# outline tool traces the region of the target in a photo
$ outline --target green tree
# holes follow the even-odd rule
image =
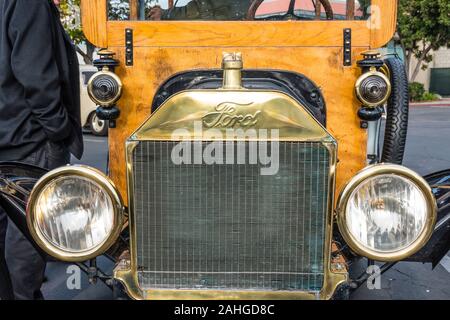
[[[93,60],[93,55],[95,51],[95,46],[88,41],[85,37],[81,27],[80,10],[80,0],[63,0],[60,5],[61,19],[63,25],[65,29],[69,35],[72,39],[76,47],[77,52],[82,56],[85,63],[88,64],[92,64]],[[85,48],[82,48],[81,44],[85,44]]]
[[[129,0],[108,0],[109,2],[108,16],[110,20],[128,20],[130,17],[130,5]]]
[[[444,46],[450,47],[450,0],[399,0],[398,28],[398,33],[400,38],[400,42],[406,54],[406,63],[408,72],[409,72],[413,56],[418,60],[417,64],[410,75],[410,81],[413,82],[421,69],[425,70],[434,57],[430,54],[432,50],[436,50]]]

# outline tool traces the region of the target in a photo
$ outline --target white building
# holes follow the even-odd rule
[[[426,90],[439,94],[443,96],[450,96],[450,49],[443,47],[437,51],[433,52],[433,61],[429,65],[429,67],[425,70],[421,70],[415,80],[415,82],[424,83]],[[417,62],[414,58],[410,67],[410,75],[414,70]]]

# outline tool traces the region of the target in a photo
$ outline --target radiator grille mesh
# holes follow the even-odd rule
[[[323,287],[325,225],[328,197],[330,158],[329,150],[320,143],[279,143],[279,172],[273,176],[261,176],[261,165],[221,165],[189,164],[175,165],[170,158],[175,142],[142,141],[136,148],[133,155],[134,177],[134,209],[136,228],[136,242],[139,284],[142,289],[214,289],[237,290],[319,290]],[[247,142],[245,148],[250,148]]]

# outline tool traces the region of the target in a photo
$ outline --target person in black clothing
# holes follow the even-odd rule
[[[14,298],[12,288],[11,281],[9,277],[9,272],[6,263],[4,255],[4,239],[0,239],[0,300],[10,300]],[[2,218],[6,220],[6,215]]]
[[[51,169],[68,164],[70,160],[70,153],[80,159],[83,152],[83,145],[80,115],[79,70],[77,55],[70,39],[64,30],[60,20],[58,8],[59,0],[0,0],[0,161],[18,161]],[[4,252],[7,267],[16,299],[42,299],[40,289],[44,276],[45,262],[12,222],[6,219],[6,214],[0,207],[0,254]],[[3,263],[0,271],[6,269]],[[3,273],[0,277],[8,278]]]

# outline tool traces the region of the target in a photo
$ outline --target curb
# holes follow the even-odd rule
[[[411,103],[410,102],[410,106],[415,107],[450,107],[450,101],[446,99],[445,100],[429,102]]]

